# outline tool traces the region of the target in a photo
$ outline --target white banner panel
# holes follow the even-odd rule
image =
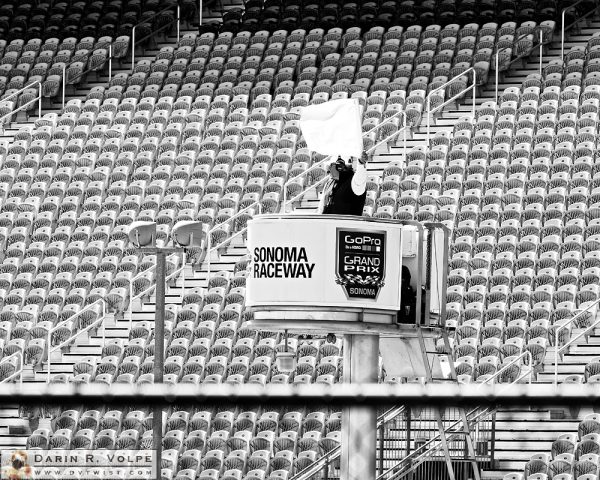
[[[254,307],[263,306],[347,307],[390,310],[398,310],[400,305],[401,237],[401,226],[396,224],[362,221],[360,217],[314,216],[292,216],[266,215],[256,217],[248,223],[248,245],[251,255],[251,273],[247,281],[246,305]]]

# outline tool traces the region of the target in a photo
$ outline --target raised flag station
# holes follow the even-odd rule
[[[349,383],[376,383],[380,351],[388,374],[409,377],[422,377],[431,382],[433,375],[442,376],[444,368],[438,362],[430,366],[427,354],[443,334],[439,321],[444,317],[448,248],[448,232],[443,225],[352,216],[271,214],[257,216],[248,222],[248,246],[251,256],[251,272],[247,282],[247,306],[253,309],[252,326],[258,330],[278,331],[315,335],[344,334],[344,382]],[[343,410],[341,476],[344,480],[362,480],[375,477],[376,443],[376,409],[368,406],[352,406]],[[401,296],[402,267],[407,267],[411,273],[411,285],[416,293],[416,324],[400,324],[398,313],[403,305]]]

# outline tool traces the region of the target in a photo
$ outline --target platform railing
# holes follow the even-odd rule
[[[466,70],[430,92],[426,98],[426,111],[427,117],[426,144],[429,149],[430,132],[433,114],[441,109],[445,106],[463,95],[470,90],[472,90],[472,112],[473,120],[475,117],[475,107],[477,83],[476,82],[476,71],[473,66]],[[436,93],[445,89],[460,79],[465,77],[472,72],[472,83],[464,89],[449,99],[446,100],[441,104],[432,109],[431,108],[431,99]]]
[[[37,85],[38,87],[38,96],[23,105],[8,113],[0,117],[0,130],[4,128],[4,124],[6,119],[11,118],[15,114],[24,109],[36,101],[40,102],[39,103],[38,108],[38,117],[41,118],[42,114],[42,85],[40,81],[35,81],[30,84],[26,86],[6,97],[1,99],[0,101],[7,101],[13,98],[13,97],[17,97],[26,90],[33,88]]]
[[[83,309],[66,319],[60,322],[52,328],[48,330],[46,347],[47,349],[47,383],[50,383],[51,379],[51,375],[52,353],[73,342],[79,336],[101,325],[102,327],[102,345],[105,345],[105,328],[104,321],[107,311],[107,306],[105,300],[100,298]],[[70,322],[79,317],[84,313],[95,310],[97,304],[101,306],[101,312],[96,320],[86,327],[78,330],[62,342],[55,346],[51,344],[53,334],[59,329],[65,326]]]
[[[591,303],[584,309],[578,312],[566,322],[556,327],[554,334],[554,378],[553,382],[556,386],[558,382],[558,365],[560,354],[565,351],[578,340],[578,339],[592,331],[600,325],[600,317],[597,313],[597,308],[600,303],[600,298]],[[568,328],[585,314],[589,312],[593,307],[595,310],[596,317],[590,326],[587,327],[576,335],[569,338],[569,340],[563,345],[559,347],[560,332]]]
[[[561,11],[561,52],[560,59],[563,60],[564,58],[564,53],[565,31],[569,29],[598,10],[600,8],[600,4],[596,0],[596,6],[584,14],[576,18],[572,23],[565,27],[565,16],[566,12],[574,8],[578,5],[584,2],[586,0],[579,0],[573,4],[566,7]]]
[[[15,377],[19,376],[19,383],[22,384],[23,382],[22,374],[23,374],[24,359],[24,355],[22,351],[18,351],[0,360],[0,366],[6,363],[11,363],[11,358],[17,358],[20,360],[16,369],[15,372],[10,375],[4,379],[0,381],[0,384],[9,382]]]

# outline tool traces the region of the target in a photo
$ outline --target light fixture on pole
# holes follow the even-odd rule
[[[290,373],[294,371],[296,367],[296,356],[295,352],[289,352],[288,347],[288,332],[286,329],[284,332],[284,352],[276,352],[276,365],[279,372],[286,373]]]
[[[163,383],[165,346],[164,342],[166,279],[166,256],[176,253],[184,253],[186,248],[202,246],[203,237],[202,222],[178,222],[172,230],[172,238],[177,248],[160,247],[156,245],[157,235],[157,226],[156,222],[138,221],[131,224],[129,232],[129,239],[138,252],[150,255],[156,255],[156,288],[155,292],[156,300],[154,341],[155,341],[154,364],[154,384]],[[156,451],[155,466],[157,480],[161,480],[162,448],[162,407],[155,407],[153,414],[153,444]]]

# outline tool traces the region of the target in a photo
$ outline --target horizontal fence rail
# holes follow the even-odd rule
[[[346,405],[368,405],[376,407],[401,405],[420,406],[444,405],[477,406],[501,404],[505,406],[525,406],[590,405],[600,401],[600,390],[596,384],[509,384],[480,385],[476,384],[432,384],[428,385],[412,384],[346,384],[330,385],[316,384],[298,385],[280,384],[264,386],[249,384],[230,385],[226,384],[204,384],[200,385],[182,384],[146,384],[138,385],[116,384],[109,385],[97,384],[11,384],[4,385],[0,391],[0,404],[47,405],[73,405],[95,402],[101,404],[170,405],[196,405],[200,402],[225,402],[253,406],[257,404],[279,404],[299,406],[308,404],[341,406]]]

